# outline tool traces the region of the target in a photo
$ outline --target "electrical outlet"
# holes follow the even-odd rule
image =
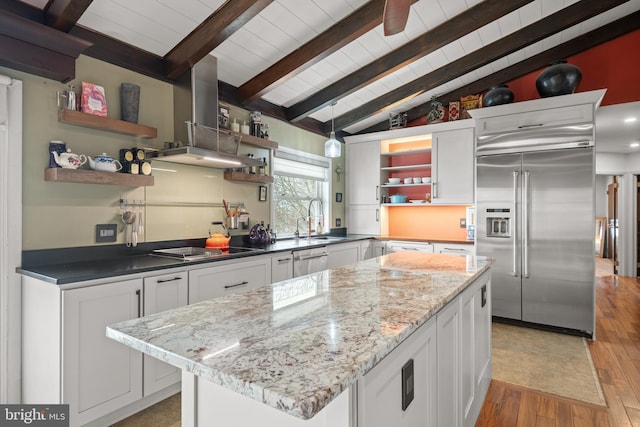
[[[466,228],[466,218],[460,218],[460,228]]]
[[[96,243],[116,242],[117,236],[117,224],[97,224],[96,226],[95,239]]]

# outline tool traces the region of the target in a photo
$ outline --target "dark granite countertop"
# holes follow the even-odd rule
[[[158,249],[190,246],[203,248],[206,239],[197,239],[147,243],[143,243],[134,248],[123,245],[111,245],[27,251],[23,252],[22,266],[16,269],[19,274],[36,278],[54,284],[60,285],[132,274],[218,262],[222,261],[310,248],[371,238],[367,235],[347,235],[343,236],[326,236],[319,238],[284,239],[262,247],[250,247],[254,250],[238,253],[228,253],[210,258],[190,261],[152,255],[153,250]],[[231,246],[248,247],[243,241],[232,239]]]

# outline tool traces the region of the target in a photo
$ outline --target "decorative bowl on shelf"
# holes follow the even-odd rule
[[[430,177],[423,177],[422,179],[422,183],[429,184],[431,183],[432,178]]]
[[[400,178],[388,178],[388,183],[391,184],[400,184],[401,180]]]
[[[392,195],[388,198],[390,199],[391,203],[406,203],[407,197],[408,196],[398,194],[396,195]]]
[[[417,177],[414,177],[413,179],[413,183],[416,184],[422,183],[421,182],[421,178]]]
[[[412,178],[408,177],[410,178],[404,178],[404,184],[411,184],[412,182]]]

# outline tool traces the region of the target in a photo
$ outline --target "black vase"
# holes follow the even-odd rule
[[[508,104],[514,102],[514,94],[512,90],[506,85],[498,85],[496,86],[492,86],[483,98],[483,107],[489,107],[497,105]]]
[[[581,80],[582,74],[580,68],[572,64],[568,64],[565,60],[560,60],[553,63],[547,68],[540,73],[536,80],[536,89],[542,98],[570,94],[574,93]]]

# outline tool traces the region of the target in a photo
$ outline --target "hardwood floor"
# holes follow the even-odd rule
[[[535,427],[551,426],[562,427],[585,427],[589,426],[606,427],[640,427],[640,278],[611,275],[612,269],[607,268],[606,260],[599,260],[596,277],[596,340],[588,342],[592,357],[608,406],[603,407],[539,392],[493,380],[485,400],[476,426]]]

